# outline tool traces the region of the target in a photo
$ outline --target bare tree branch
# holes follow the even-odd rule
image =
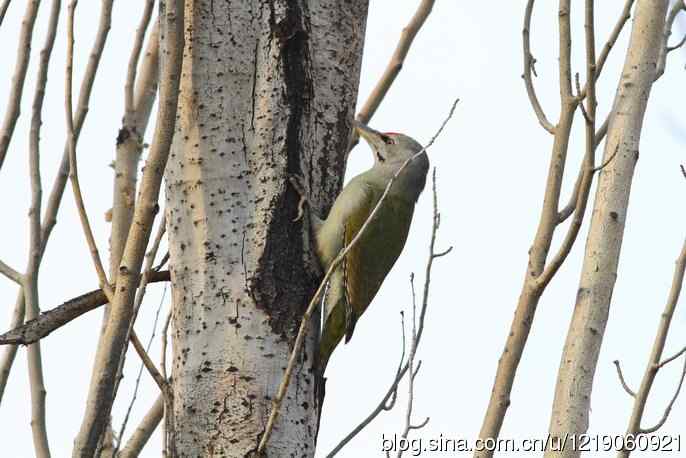
[[[42,122],[42,112],[50,60],[55,40],[61,6],[61,1],[53,0],[51,8],[45,44],[40,54],[33,104],[29,140],[29,163],[31,190],[31,205],[29,211],[29,246],[28,263],[23,288],[26,318],[30,320],[36,318],[40,312],[38,288],[38,272],[41,260],[43,243],[41,231],[42,186],[40,168],[40,134]],[[50,456],[46,422],[46,390],[44,380],[40,344],[36,343],[29,346],[27,353],[31,397],[32,427],[35,456],[44,457]]]
[[[146,246],[149,239],[155,215],[159,209],[157,203],[164,169],[168,158],[175,125],[184,42],[184,2],[180,0],[167,0],[162,6],[160,21],[161,52],[163,56],[160,83],[160,101],[157,124],[147,164],[143,173],[141,188],[132,225],[123,254],[117,280],[117,289],[111,305],[110,317],[99,343],[85,413],[79,433],[75,441],[74,456],[89,456],[93,454],[108,421],[115,394],[113,376],[117,371],[121,355],[126,350],[129,325],[132,318],[132,306]]]
[[[65,107],[67,126],[67,131],[69,148],[70,178],[71,184],[82,227],[98,277],[100,286],[111,301],[113,293],[106,276],[92,231],[86,210],[79,182],[76,153],[76,142],[74,130],[72,102],[72,75],[73,59],[74,37],[74,16],[77,0],[72,0],[68,8],[68,12],[67,31],[68,35],[67,46],[67,58],[65,80]]]
[[[663,0],[638,0],[627,52],[611,115],[604,155],[605,161],[619,148],[610,168],[599,175],[599,181],[586,244],[583,266],[575,305],[560,363],[549,429],[550,436],[554,439],[587,432],[593,381],[609,311],[611,296],[615,281],[625,224],[633,173],[635,168],[642,124],[654,76],[666,11],[667,2]],[[547,450],[546,458],[557,456],[576,457],[580,453],[568,444],[561,450]]]
[[[405,426],[401,434],[401,438],[407,439],[410,431],[414,429],[419,429],[428,423],[429,417],[420,425],[414,426],[412,423],[412,415],[414,404],[414,380],[421,366],[421,360],[415,369],[414,364],[418,342],[417,341],[417,318],[416,314],[417,308],[416,297],[414,285],[414,272],[410,277],[411,292],[412,298],[412,336],[410,345],[410,349],[408,357],[408,370],[410,374],[408,378],[408,396],[405,415]],[[434,225],[438,225],[438,214],[434,206]],[[434,167],[433,184],[434,198],[436,194],[435,177],[435,169]],[[398,458],[402,456],[404,449],[400,447],[397,454]]]
[[[131,331],[130,340],[134,348],[138,354],[149,373],[160,389],[163,394],[168,390],[168,383],[160,374],[147,352],[134,331]]]
[[[636,393],[632,390],[631,390],[626,381],[623,375],[620,364],[619,360],[616,360],[612,362],[615,365],[619,380],[624,390],[632,397],[636,397]]]
[[[595,140],[595,122],[597,102],[595,84],[596,80],[595,73],[596,69],[595,44],[594,15],[593,0],[586,0],[585,15],[585,29],[586,69],[588,77],[586,102],[587,106],[582,111],[585,122],[585,153],[582,165],[583,171],[578,189],[577,188],[575,207],[573,212],[574,216],[558,252],[547,265],[542,273],[536,280],[536,284],[540,289],[544,289],[567,258],[576,240],[583,221],[594,173],[602,168],[594,168],[596,147]],[[576,89],[580,92],[577,72]],[[582,101],[579,106],[584,106]]]
[[[97,34],[90,53],[80,90],[77,113],[74,124],[76,141],[87,117],[90,97],[102,54],[106,43],[111,24],[112,4],[113,0],[102,0],[102,5]],[[41,249],[39,263],[42,258],[53,229],[57,221],[57,216],[68,177],[69,171],[69,146],[65,144],[62,159],[49,196],[41,230]],[[13,345],[7,348],[0,363],[0,399],[3,394],[16,353],[17,347]],[[10,328],[15,329],[24,322],[25,307],[24,293],[22,289],[17,297],[11,321]]]
[[[686,43],[686,34],[684,34],[684,35],[680,41],[674,45],[673,46],[669,46],[667,47],[667,51],[668,53],[680,48],[681,47]]]
[[[453,103],[448,115],[441,125],[436,133],[422,149],[404,162],[388,182],[385,189],[377,203],[350,243],[338,254],[331,264],[310,302],[303,316],[284,375],[272,403],[272,409],[258,447],[258,453],[263,453],[267,444],[276,420],[280,406],[285,396],[292,373],[294,369],[303,344],[310,318],[319,304],[318,300],[332,273],[351,249],[355,246],[383,203],[390,189],[397,178],[408,165],[427,150],[434,142],[452,116],[459,100],[457,98]]]
[[[144,271],[139,285],[134,304],[134,310],[129,329],[130,340],[134,333],[134,325],[145,294],[147,286],[154,262],[162,239],[166,229],[166,219],[164,214],[159,223],[157,234],[150,250],[146,255],[146,259]],[[125,417],[119,430],[119,437],[123,436],[129,416],[134,404],[139,386],[143,365],[153,365],[151,361],[148,363],[143,359],[142,364],[137,376],[132,398],[129,403]],[[146,354],[149,349],[155,336],[155,332],[166,293],[166,288],[165,288],[154,318],[152,332],[145,350]],[[121,359],[118,371],[117,384],[114,391],[117,391],[119,382],[123,376],[123,372],[126,354],[122,353]],[[166,381],[167,379],[166,374],[162,373],[161,380]],[[118,452],[119,442],[114,449],[114,456]],[[155,377],[154,373],[149,369],[150,373]]]
[[[128,65],[127,72],[127,76],[125,86],[125,104],[126,116],[129,118],[135,116],[134,86],[136,81],[136,76],[138,64],[146,32],[151,19],[154,2],[153,0],[146,0],[138,29],[137,27],[135,38]]]
[[[0,26],[2,25],[6,12],[10,4],[11,0],[4,0],[0,6]]]
[[[119,429],[119,438],[123,437],[125,432],[128,421],[136,399],[140,384],[143,368],[146,363],[142,362],[136,377],[133,393],[121,425]],[[155,335],[155,331],[161,309],[164,303],[164,299],[166,291],[166,288],[165,288],[158,308],[155,317],[153,324],[153,331],[148,341],[145,351],[147,353],[150,348]],[[114,449],[114,453],[115,457],[121,444],[121,440]],[[168,380],[168,379],[164,371],[162,371],[162,380]],[[119,373],[123,372],[121,369]],[[122,377],[118,377],[119,380]]]
[[[24,277],[21,273],[17,271],[7,264],[0,260],[0,273],[9,279],[21,286],[23,285],[24,281]]]
[[[674,22],[679,13],[686,10],[686,6],[683,2],[683,0],[677,0],[672,6],[667,16],[664,28],[663,39],[661,47],[655,76],[655,80],[659,79],[664,73],[666,66],[667,54],[673,50],[678,48],[683,42],[675,47],[670,47],[668,43],[669,38],[671,35]],[[685,41],[686,37],[684,37]]]
[[[162,419],[164,408],[164,396],[160,393],[156,400],[139,425],[117,456],[117,458],[137,458],[158,425]]]
[[[658,368],[659,369],[660,369],[666,365],[680,357],[682,354],[686,353],[686,346],[679,351],[678,352],[659,363]]]
[[[166,367],[166,358],[168,337],[168,329],[171,321],[172,315],[171,309],[168,313],[164,323],[161,335],[161,347],[160,366],[161,372],[164,378],[167,379],[169,378]]]
[[[107,298],[100,288],[71,299],[16,328],[10,330],[0,336],[0,345],[17,344],[27,345],[37,341],[49,335],[50,333],[82,315],[107,303]],[[150,283],[170,281],[169,271],[151,272],[148,281]]]
[[[655,427],[644,430],[640,426],[649,394],[656,376],[660,368],[670,361],[673,357],[661,363],[663,353],[673,316],[680,297],[686,270],[686,239],[682,246],[681,251],[676,261],[671,285],[666,305],[661,315],[651,354],[646,366],[640,387],[636,394],[632,412],[626,432],[627,435],[634,435],[652,433],[664,424],[679,393],[684,377],[683,372],[677,389],[661,420]],[[623,449],[618,453],[618,457],[628,457],[632,450]],[[685,359],[684,371],[686,371],[686,361]],[[676,358],[681,354],[677,353]]]
[[[644,429],[640,429],[640,434],[651,434],[657,431],[664,425],[670,414],[674,404],[680,393],[684,380],[686,377],[686,357],[684,360],[684,364],[677,387],[674,394],[664,412],[662,417],[657,424],[649,428]]]
[[[399,41],[391,58],[384,72],[362,107],[356,117],[357,121],[367,124],[372,117],[385,97],[402,68],[414,39],[430,14],[436,0],[421,0],[413,16],[408,24],[402,31]],[[359,137],[354,129],[352,135],[348,150],[350,150],[357,144]]]
[[[626,23],[631,18],[631,9],[635,0],[626,0],[621,14],[615,26],[601,52],[596,63],[596,80],[600,75],[604,67],[604,65],[610,52],[617,40]]]
[[[40,0],[29,0],[26,5],[26,9],[18,41],[16,63],[4,119],[0,131],[0,169],[2,168],[17,121],[19,117],[24,85],[30,58],[33,31],[40,4]],[[10,2],[5,2],[0,11],[0,19],[4,18],[5,12]]]
[[[581,187],[581,183],[584,176],[586,170],[582,163],[582,166],[579,170],[576,181],[568,202],[558,213],[558,224],[561,224],[569,218],[574,212],[577,206],[577,202]]]
[[[114,167],[114,178],[110,246],[110,276],[114,282],[133,217],[138,174],[138,166],[143,148],[143,136],[147,127],[151,107],[156,95],[159,68],[158,43],[158,25],[155,26],[148,41],[146,56],[141,66],[141,74],[138,81],[136,94],[134,98],[134,84],[136,80],[137,68],[144,37],[151,17],[153,1],[146,1],[140,24],[137,30],[134,44],[129,61],[125,89],[125,110],[121,127],[117,137]],[[152,86],[152,92],[145,86]],[[104,317],[106,321],[108,313],[106,312]]]
[[[532,80],[532,71],[535,75],[534,65],[536,61],[531,52],[530,47],[530,30],[532,14],[533,10],[534,0],[528,0],[525,8],[524,25],[522,30],[524,65],[524,72],[522,76],[525,83],[527,94],[541,126],[550,133],[554,134],[556,129],[547,118],[539,102]]]
[[[539,301],[546,283],[536,280],[544,271],[554,233],[560,222],[559,202],[573,119],[579,102],[572,92],[570,0],[560,0],[558,10],[559,44],[559,63],[558,67],[561,110],[555,130],[550,162],[542,209],[536,233],[529,254],[525,277],[502,355],[499,359],[492,391],[479,435],[480,440],[497,438],[510,404],[510,398],[518,366],[524,351]],[[489,458],[493,456],[493,451],[479,450],[474,453],[474,458]],[[528,27],[531,11],[525,11],[525,26]],[[577,195],[575,209],[580,203]],[[584,164],[581,169],[588,169]]]

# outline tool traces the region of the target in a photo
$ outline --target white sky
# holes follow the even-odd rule
[[[476,438],[519,291],[539,214],[552,137],[539,126],[526,97],[522,80],[521,34],[524,0],[497,3],[440,1],[418,37],[399,78],[371,124],[378,129],[405,132],[426,143],[445,116],[454,97],[461,99],[455,116],[428,154],[438,174],[442,223],[438,249],[453,245],[453,253],[435,263],[430,307],[419,357],[424,361],[415,385],[416,420],[431,416],[430,424],[413,437],[468,439]],[[686,185],[678,167],[683,160],[686,123],[677,111],[684,106],[684,51],[670,54],[666,74],[654,87],[645,121],[617,283],[593,392],[590,434],[621,434],[626,428],[632,400],[619,387],[612,361],[620,358],[629,384],[637,388],[671,281],[673,264],[686,234],[686,214],[678,210]],[[364,319],[358,323],[354,339],[332,357],[318,449],[322,457],[377,404],[391,380],[400,354],[399,310],[410,304],[408,276],[414,270],[420,288],[430,228],[430,192],[420,198],[413,228],[405,250]],[[586,231],[585,224],[574,250],[542,298],[525,355],[521,363],[502,438],[543,438],[547,430],[558,364],[576,294]],[[123,110],[123,74],[140,12],[127,9],[131,2],[115,2],[113,25],[93,94],[90,112],[78,147],[82,186],[101,253],[107,253],[108,225],[101,216],[110,206],[114,143]],[[51,335],[42,345],[47,391],[48,432],[54,457],[69,456],[81,419],[101,315],[94,311]],[[97,283],[68,188],[41,272],[41,306],[45,310],[94,287]],[[35,79],[28,78],[20,122],[0,177],[4,221],[0,258],[21,271],[27,254],[26,217],[29,201],[27,166],[28,123]],[[363,101],[381,72],[418,1],[400,0],[392,2],[371,1],[360,92]],[[0,409],[1,455],[20,458],[32,456],[26,351],[20,349]],[[64,143],[63,74],[65,39],[62,27],[55,49],[44,114],[41,156],[45,196],[49,191]],[[532,47],[537,61],[539,95],[551,121],[557,118],[557,7],[551,2],[539,2],[534,12]],[[401,393],[396,410],[383,414],[339,455],[344,457],[381,456],[381,434],[393,435],[403,426],[405,396]],[[12,2],[0,32],[5,51],[0,73],[0,108],[6,105],[23,2]],[[100,2],[80,2],[77,11],[77,56],[75,81],[79,83],[95,29]],[[606,65],[598,90],[600,116],[604,116],[611,105],[629,35],[626,29]],[[659,420],[676,384],[680,362],[660,371],[646,412],[644,427]],[[624,1],[596,2],[598,50],[611,30]],[[569,195],[582,154],[583,138],[580,117],[574,127],[563,200]],[[574,71],[583,72],[583,22],[580,2],[573,2]],[[127,432],[132,431],[158,391],[146,372]],[[153,286],[136,326],[147,341],[163,287]],[[131,356],[114,414],[115,426],[121,423],[139,363]],[[678,307],[665,354],[670,354],[686,344],[686,310]],[[682,394],[661,434],[682,434],[686,420],[686,395]],[[6,329],[16,296],[16,286],[0,278],[1,324]],[[49,4],[45,1],[38,21],[30,71],[35,73],[37,53],[42,46]],[[351,156],[349,177],[369,167],[372,159],[366,147],[358,147]],[[161,440],[157,434],[141,456],[159,456]],[[686,29],[683,17],[674,42]],[[157,336],[151,354],[160,355]]]

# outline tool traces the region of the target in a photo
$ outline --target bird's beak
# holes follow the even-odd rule
[[[384,136],[381,133],[356,120],[353,120],[353,125],[355,129],[362,138],[371,146],[374,151],[382,150],[384,145],[382,138]]]

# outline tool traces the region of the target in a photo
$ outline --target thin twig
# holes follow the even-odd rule
[[[153,362],[134,331],[131,331],[130,340],[134,348],[140,357],[147,370],[162,392],[165,393],[167,389],[167,382],[161,375],[155,366]]]
[[[76,154],[76,139],[73,119],[72,98],[72,79],[74,40],[74,15],[78,0],[72,0],[68,8],[67,35],[67,57],[65,75],[65,107],[69,153],[70,172],[69,176],[82,227],[98,277],[100,285],[108,299],[112,301],[113,293],[106,276],[85,207],[79,181]]]
[[[136,400],[142,375],[143,368],[145,364],[145,361],[141,361],[141,365],[137,374],[132,395],[123,420],[119,430],[118,437],[123,437],[126,429],[127,423]],[[155,334],[160,313],[163,306],[167,290],[165,285],[162,296],[159,303],[152,326],[152,332],[145,348],[145,353],[148,353],[152,344]],[[122,442],[119,441],[115,447],[114,452],[115,457]],[[168,379],[164,370],[163,369],[161,373],[163,381]],[[120,370],[120,374],[124,371]]]
[[[676,48],[670,49],[668,42],[672,32],[673,25],[677,16],[683,11],[686,11],[686,4],[684,4],[683,0],[677,0],[672,6],[667,16],[665,23],[660,53],[658,59],[655,76],[655,80],[659,79],[664,73],[666,65],[667,54],[674,49],[678,48],[683,43],[679,44]]]
[[[164,408],[164,396],[160,394],[143,419],[120,452],[117,458],[137,458],[142,450],[162,419]]]
[[[593,174],[604,169],[605,168],[613,161],[617,154],[619,149],[619,145],[618,144],[614,151],[603,163],[598,166],[594,167],[592,170]]]
[[[511,395],[520,363],[531,331],[539,301],[543,292],[542,285],[537,285],[537,279],[545,269],[556,229],[559,225],[560,195],[566,163],[573,120],[579,102],[572,92],[570,0],[560,0],[558,8],[558,37],[559,61],[558,65],[560,104],[561,109],[556,125],[539,222],[530,250],[523,284],[515,308],[514,313],[501,356],[498,360],[495,377],[479,434],[479,439],[484,441],[497,439],[511,402]],[[472,454],[476,458],[489,458],[493,456],[493,450],[479,449]],[[584,175],[588,176],[586,162],[582,166]],[[576,196],[575,203],[580,203],[580,196]],[[525,16],[531,13],[525,10]]]
[[[630,396],[635,398],[636,394],[634,391],[630,389],[623,375],[620,364],[619,360],[614,360],[613,363],[615,365],[617,374],[621,384],[623,388]]]
[[[600,76],[610,52],[614,46],[625,25],[631,16],[631,9],[635,0],[626,0],[622,11],[610,35],[601,52],[595,65],[595,74],[594,81],[597,81]],[[587,94],[588,85],[590,77],[583,90],[578,95],[579,101],[583,100]]]
[[[581,185],[585,172],[585,168],[582,166],[579,170],[570,198],[568,202],[558,213],[558,225],[561,224],[569,218],[574,212],[576,208]]]
[[[531,53],[530,42],[530,30],[532,14],[533,10],[534,0],[528,0],[526,6],[524,20],[524,25],[522,31],[523,44],[524,72],[522,76],[524,80],[528,97],[541,126],[551,134],[555,134],[555,126],[552,125],[546,116],[544,111],[538,99],[532,79],[532,73],[534,70],[535,59]]]
[[[384,201],[396,179],[411,162],[426,152],[443,130],[445,126],[452,116],[459,100],[457,98],[453,103],[448,115],[441,125],[436,133],[422,149],[404,162],[388,182],[378,202],[349,244],[341,250],[331,264],[310,302],[303,316],[285,372],[272,403],[272,409],[258,447],[258,454],[264,452],[274,426],[282,402],[285,395],[294,369],[303,344],[310,318],[318,304],[318,299],[333,272],[351,249],[355,246]]]
[[[660,369],[666,365],[680,357],[682,354],[686,353],[686,346],[679,351],[670,357],[669,357],[658,364],[657,369]]]
[[[158,25],[156,24],[148,41],[146,56],[141,65],[140,75],[136,81],[137,68],[144,37],[151,18],[152,2],[146,1],[129,60],[125,91],[125,108],[121,127],[117,136],[114,166],[113,194],[111,214],[110,255],[110,278],[115,282],[135,209],[135,201],[140,159],[143,149],[143,139],[149,118],[150,108],[154,100],[158,77],[159,61]],[[109,309],[107,307],[102,320],[108,320]],[[137,88],[134,95],[134,84]],[[149,90],[151,85],[153,90]]]
[[[140,22],[136,32],[134,43],[128,63],[127,76],[125,86],[125,105],[126,117],[129,118],[135,114],[134,95],[134,87],[136,79],[136,74],[139,60],[144,40],[145,34],[151,19],[154,2],[153,0],[146,0]]]
[[[583,103],[580,103],[579,106],[586,123],[590,123],[591,121]],[[575,74],[575,83],[578,96],[580,97],[581,93],[581,88],[579,78],[579,74],[577,71]]]
[[[171,309],[168,313],[164,323],[161,335],[161,346],[160,369],[162,374],[165,379],[168,379],[168,374],[166,366],[166,360],[167,346],[168,338],[167,340],[168,333],[168,329],[171,321],[172,315]]]
[[[684,358],[684,364],[677,387],[674,394],[664,412],[662,417],[657,424],[652,427],[644,429],[640,429],[640,433],[645,434],[650,434],[655,432],[664,425],[670,414],[673,406],[680,393],[684,380],[686,377],[686,358]]]
[[[585,15],[585,31],[586,69],[588,77],[586,104],[584,109],[584,101],[580,102],[585,122],[585,151],[578,189],[575,185],[574,196],[576,200],[573,212],[573,218],[561,245],[556,254],[535,281],[535,286],[542,291],[551,280],[568,256],[576,240],[584,218],[589,197],[590,190],[594,174],[607,165],[615,156],[617,149],[601,167],[594,167],[595,159],[596,141],[595,122],[597,102],[596,97],[596,72],[594,14],[593,0],[586,0]],[[578,92],[580,87],[577,74],[576,83]],[[558,222],[560,217],[558,212]]]
[[[625,25],[631,16],[631,9],[635,0],[626,0],[621,14],[615,26],[601,52],[596,63],[596,80],[600,75],[611,50],[615,44]]]
[[[384,72],[355,118],[360,122],[367,124],[374,114],[385,97],[402,68],[411,46],[417,34],[430,14],[436,0],[421,0],[413,16],[407,26],[402,30],[401,35],[394,52]],[[359,136],[354,129],[352,135],[348,152],[358,143]]]
[[[683,46],[686,41],[686,34],[684,34],[684,35],[680,41],[676,44],[667,48],[667,52],[671,52]]]
[[[408,357],[408,370],[410,374],[408,378],[407,388],[408,396],[405,415],[405,426],[401,434],[401,440],[406,440],[409,434],[412,429],[418,429],[423,426],[412,426],[412,415],[414,404],[414,380],[421,366],[421,362],[414,369],[414,363],[417,347],[417,318],[416,314],[417,308],[416,296],[414,284],[414,272],[410,276],[410,280],[412,303],[412,336],[410,346],[410,351]],[[403,455],[404,449],[400,447],[396,456],[399,458]],[[435,168],[433,177],[435,190]],[[428,417],[427,419],[422,425],[428,424]],[[437,221],[434,216],[434,225]]]

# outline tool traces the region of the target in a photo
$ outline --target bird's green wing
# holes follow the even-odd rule
[[[344,335],[346,342],[351,338],[356,322],[370,304],[402,250],[406,240],[415,205],[389,195],[356,243],[332,274],[324,306],[325,322],[320,342],[320,360],[324,368],[333,351]],[[348,246],[360,230],[382,195],[382,191],[363,182],[355,186],[347,186],[337,200],[318,234],[318,249],[325,268],[329,266],[343,246]]]
[[[346,330],[346,343],[352,336],[356,322],[365,311],[377,293],[381,285],[402,251],[406,241],[415,205],[389,195],[383,202],[378,211],[361,236],[356,245],[352,247],[345,260],[345,281],[347,296],[353,313]],[[345,227],[345,243],[347,247],[360,230],[368,215],[372,211],[373,207],[362,217],[351,217]],[[376,204],[381,193],[377,192],[379,196],[371,200]]]

